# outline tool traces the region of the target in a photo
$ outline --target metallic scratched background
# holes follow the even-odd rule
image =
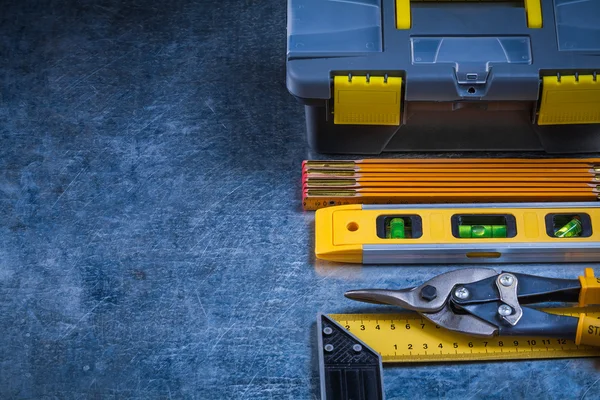
[[[9,1],[0,6],[0,398],[5,399],[182,399],[317,399],[318,379],[314,363],[316,312],[349,312],[363,309],[343,297],[344,290],[369,286],[411,286],[454,267],[345,267],[316,261],[313,255],[313,213],[300,210],[300,162],[310,156],[305,139],[303,108],[288,94],[285,85],[286,4],[284,0],[60,1]],[[385,388],[389,399],[437,399],[598,398],[598,365],[595,360],[564,360],[397,366],[385,370]],[[562,277],[576,277],[584,266],[532,266],[511,269]]]

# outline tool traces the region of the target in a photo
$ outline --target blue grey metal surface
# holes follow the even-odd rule
[[[319,397],[315,323],[317,312],[348,312],[368,310],[343,297],[344,291],[357,287],[406,287],[457,267],[348,267],[315,261],[313,254],[313,214],[300,211],[300,162],[309,155],[304,137],[304,116],[285,88],[286,4],[280,1],[78,1],[12,1],[4,2],[0,16],[0,384],[0,399],[153,398],[309,399]],[[384,382],[388,399],[487,398],[591,398],[597,393],[598,371],[594,360],[569,360],[401,366],[384,370]],[[546,266],[511,267],[511,271],[569,277],[582,273],[582,266]]]

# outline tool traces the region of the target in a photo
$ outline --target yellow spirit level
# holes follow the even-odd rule
[[[317,258],[338,262],[372,264],[424,264],[506,262],[600,262],[600,205],[594,202],[582,203],[568,203],[449,204],[411,205],[364,205],[358,204],[323,208],[316,211],[315,222],[315,251]]]

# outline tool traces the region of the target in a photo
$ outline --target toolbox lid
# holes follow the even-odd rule
[[[403,77],[403,101],[538,101],[543,76],[590,74],[600,70],[600,0],[539,0],[491,1],[355,0],[350,1],[328,0],[288,0],[287,87],[293,95],[306,101],[324,101],[333,98],[333,76],[363,75]],[[398,13],[403,21],[397,26]]]

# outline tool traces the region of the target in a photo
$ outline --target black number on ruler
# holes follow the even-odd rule
[[[484,347],[487,347],[488,342],[486,341],[482,342],[484,343]],[[470,347],[472,347],[471,345]]]
[[[422,328],[423,330],[425,326],[425,324],[420,324]]]
[[[544,346],[545,345],[550,345],[551,343],[550,339],[546,340],[545,338],[543,341]]]
[[[345,328],[348,330],[350,330],[350,326],[349,325],[345,325]]]
[[[559,339],[557,340],[558,344],[564,345],[565,343],[566,345],[566,339]]]
[[[443,346],[441,342],[438,346],[439,348],[443,348]]]
[[[408,331],[411,327],[410,324],[406,324],[406,326],[405,326]]]
[[[408,344],[408,350],[412,350],[413,349],[413,345],[412,344]]]
[[[499,341],[498,344],[499,347],[502,347],[504,345],[503,342],[504,341]]]
[[[376,325],[375,329],[380,330],[380,325]]]
[[[390,328],[391,330],[395,330],[395,325],[393,324],[391,324]]]
[[[472,348],[473,347],[473,343],[471,342],[469,342],[468,345],[468,347]]]
[[[423,349],[427,349],[428,347],[428,346],[425,342],[423,345]]]
[[[397,346],[398,345],[394,344],[394,349],[397,350]]]
[[[365,325],[361,325],[360,330],[364,331],[365,329]]]
[[[527,340],[527,343],[531,346],[535,346],[536,344],[536,340]]]
[[[513,341],[514,346],[518,346],[519,345],[518,341],[514,340],[516,341]]]
[[[458,348],[458,346],[459,348],[458,343],[453,343],[453,347],[456,348]]]

